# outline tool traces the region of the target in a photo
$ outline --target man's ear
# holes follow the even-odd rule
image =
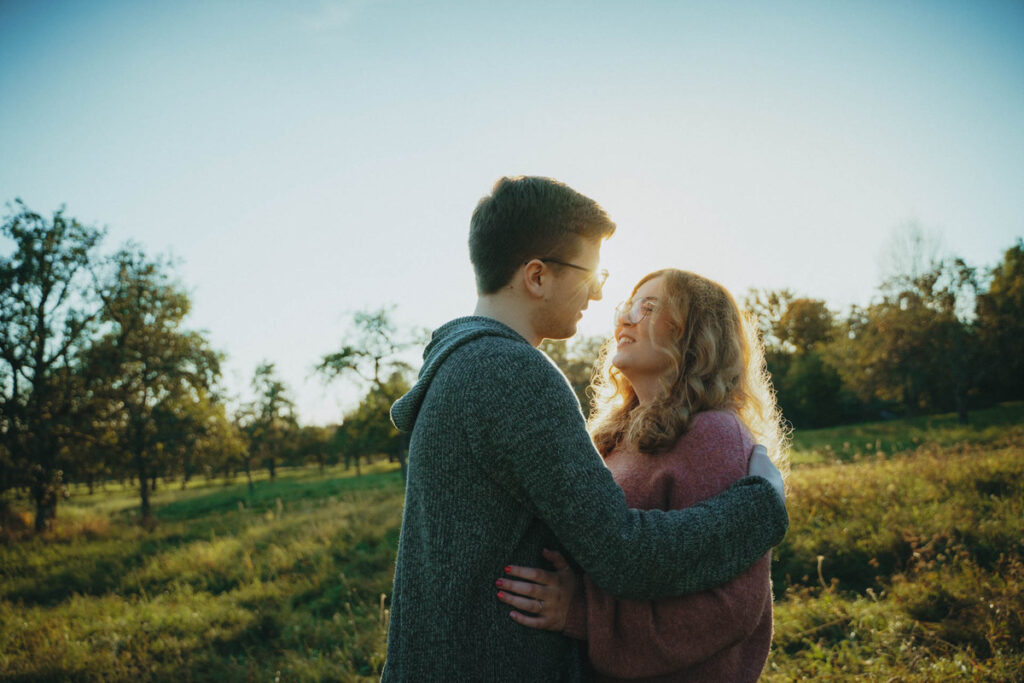
[[[546,291],[546,287],[550,280],[549,274],[544,263],[538,259],[533,259],[525,264],[521,273],[522,280],[525,291],[530,295],[536,298],[544,298]]]

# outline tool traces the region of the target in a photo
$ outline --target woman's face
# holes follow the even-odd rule
[[[625,305],[625,311],[617,312],[615,322],[615,335],[617,350],[612,359],[613,365],[621,371],[635,388],[639,389],[639,385],[656,386],[660,376],[672,367],[671,357],[660,348],[670,345],[672,337],[669,316],[665,314],[666,299],[664,288],[664,278],[659,276],[645,282],[637,289],[630,300]],[[634,315],[629,315],[631,309]]]

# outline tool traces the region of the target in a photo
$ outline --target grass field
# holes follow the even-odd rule
[[[275,482],[259,481],[251,494],[244,484],[226,486],[219,481],[160,487],[153,500],[159,524],[149,532],[135,523],[136,494],[113,486],[90,497],[82,489],[60,508],[58,526],[48,537],[19,539],[0,546],[0,674],[3,680],[101,680],[262,681],[374,679],[383,663],[387,603],[401,514],[401,475],[381,465],[356,478],[340,470],[284,470]],[[1024,404],[1009,404],[972,415],[974,424],[961,428],[949,415],[797,433],[789,502],[791,525],[786,541],[774,552],[776,635],[764,680],[1024,681]]]
[[[823,429],[799,431],[794,435],[792,461],[795,465],[858,461],[866,457],[904,453],[920,448],[978,446],[1000,447],[1024,442],[1024,402],[1013,402],[970,413],[969,425],[959,425],[954,414],[933,415],[914,418],[865,423]]]

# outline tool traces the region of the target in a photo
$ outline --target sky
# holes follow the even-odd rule
[[[257,363],[270,360],[291,389],[303,423],[336,423],[366,389],[346,380],[325,387],[311,372],[320,357],[340,347],[355,311],[391,305],[401,326],[431,329],[473,310],[476,292],[466,244],[471,209],[501,175],[551,176],[598,200],[620,227],[602,251],[602,265],[612,272],[602,301],[592,303],[579,327],[584,335],[610,332],[612,309],[643,274],[665,266],[692,270],[718,280],[741,299],[749,288],[790,289],[841,310],[874,297],[893,232],[914,223],[940,239],[944,249],[978,266],[993,266],[1024,232],[1024,2],[883,1],[873,2],[419,2],[300,0],[289,3],[181,0],[172,2],[0,0],[0,205],[17,197],[45,215],[65,204],[67,214],[108,230],[107,250],[133,239],[151,254],[172,254],[194,305],[188,327],[206,330],[213,346],[225,353],[224,384],[241,401]]]

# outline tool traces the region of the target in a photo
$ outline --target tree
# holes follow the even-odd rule
[[[745,297],[743,306],[746,311],[753,316],[759,334],[765,347],[766,358],[775,352],[786,352],[784,341],[780,335],[780,323],[791,303],[797,298],[792,291],[787,289],[777,290],[764,290],[750,289]]]
[[[56,515],[57,503],[64,486],[60,454],[67,444],[74,405],[73,360],[78,351],[89,339],[99,312],[91,269],[96,261],[96,249],[104,234],[65,215],[63,206],[49,220],[29,209],[18,199],[15,212],[4,220],[0,233],[14,243],[14,253],[0,259],[0,451],[6,454],[5,474],[0,479],[2,485],[28,484],[36,507],[35,530],[46,530]]]
[[[290,436],[298,427],[294,412],[294,403],[288,394],[288,387],[276,376],[274,363],[264,362],[256,368],[250,384],[256,396],[245,411],[248,416],[244,423],[244,430],[249,439],[251,455],[263,460],[267,467],[272,480],[276,478],[276,464],[283,451]],[[249,479],[249,486],[253,487],[248,459],[246,470]]]
[[[911,416],[925,409],[956,408],[960,422],[967,422],[968,396],[976,381],[977,346],[971,321],[977,285],[973,270],[960,259],[951,258],[892,277],[882,285],[882,299],[864,309],[853,308],[842,332],[828,348],[827,359],[838,371],[844,382],[864,400],[875,398],[900,402]]]
[[[222,474],[226,484],[230,481],[232,473],[242,466],[248,454],[248,445],[242,432],[234,420],[227,417],[224,404],[219,401],[215,404],[215,411],[208,419],[206,431],[202,440],[197,446],[198,451],[196,460],[208,478],[212,478],[217,471]]]
[[[411,366],[400,358],[401,354],[419,341],[400,331],[392,320],[393,306],[366,311],[358,311],[353,314],[353,329],[349,337],[343,342],[340,350],[325,355],[315,369],[327,382],[350,373],[375,386],[382,386],[384,378],[389,377],[393,372],[411,370]]]
[[[392,319],[393,306],[358,312],[353,315],[354,328],[342,343],[340,350],[325,355],[315,369],[327,383],[345,375],[353,375],[371,386],[371,393],[375,388],[377,397],[388,395],[388,382],[396,373],[401,374],[412,370],[411,366],[400,357],[403,352],[422,341],[423,335],[400,331]],[[404,480],[406,466],[405,455],[407,443],[397,454]],[[390,402],[387,406],[374,404],[372,409],[379,410],[383,418],[389,420]]]
[[[311,425],[301,427],[298,432],[296,454],[302,462],[312,461],[316,463],[321,473],[328,464],[337,464],[337,452],[334,447],[334,435],[338,428],[334,426],[321,426]]]
[[[1018,240],[1014,246],[1006,250],[1002,261],[990,273],[990,281],[986,292],[979,295],[977,306],[977,323],[984,362],[984,381],[992,395],[1001,400],[1007,400],[1024,398],[1024,240]]]
[[[828,342],[832,337],[834,330],[834,316],[823,300],[804,298],[797,298],[789,301],[787,306],[775,325],[775,334],[782,344],[791,346],[797,354],[805,355],[811,353],[818,345]]]
[[[62,452],[66,454],[66,461],[63,466],[65,481],[86,482],[90,496],[94,492],[96,484],[117,473],[111,455],[116,452],[119,439],[118,425],[114,421],[107,419],[109,406],[90,392],[90,367],[79,358],[72,374],[73,411],[66,447]]]
[[[177,441],[190,438],[180,417],[180,406],[203,401],[204,392],[211,391],[220,374],[220,356],[212,350],[203,333],[182,329],[191,305],[187,294],[171,280],[168,264],[162,260],[149,260],[141,250],[129,245],[112,257],[110,274],[101,292],[104,304],[102,319],[104,334],[84,355],[90,369],[91,393],[107,405],[107,419],[117,427],[122,465],[138,478],[142,520],[151,521],[150,493],[152,480],[170,467],[169,460]]]
[[[802,353],[794,353],[788,360],[784,374],[773,376],[780,407],[786,419],[795,426],[803,428],[816,428],[836,424],[857,416],[857,405],[844,390],[841,378],[834,368],[829,365],[821,351],[813,350]]]
[[[356,409],[346,414],[335,441],[344,455],[347,467],[354,461],[359,476],[361,473],[361,459],[368,459],[377,454],[386,455],[390,460],[402,462],[407,445],[406,437],[394,427],[389,417],[390,406],[410,389],[410,384],[401,372],[395,372],[386,380],[371,387]]]
[[[936,356],[947,373],[936,372],[933,378],[937,395],[944,395],[950,388],[959,423],[964,424],[968,422],[968,396],[978,384],[978,371],[980,366],[981,350],[978,345],[978,334],[976,322],[976,309],[979,287],[975,269],[967,265],[962,259],[954,257],[942,264],[937,285],[933,287],[934,307],[937,314],[933,330],[939,352]]]
[[[232,433],[234,427],[226,417],[225,408],[218,394],[203,387],[195,387],[194,391],[180,394],[173,400],[166,400],[155,415],[158,443],[163,444],[163,455],[167,472],[181,475],[181,486],[184,490],[194,475],[201,471],[210,474],[223,465],[222,459],[232,456],[232,450],[238,447],[239,435]]]
[[[851,404],[850,395],[843,391],[839,374],[826,361],[823,350],[836,334],[835,316],[823,300],[796,296],[791,290],[750,290],[745,300],[745,309],[752,314],[765,346],[765,362],[775,388],[780,409],[788,420],[797,427],[822,427],[850,418],[856,411],[856,406]]]
[[[544,340],[539,348],[551,358],[567,378],[579,401],[585,418],[589,416],[591,407],[591,397],[588,392],[605,338],[598,336],[581,336],[568,340]]]
[[[975,312],[979,289],[975,269],[956,256],[940,257],[940,238],[914,222],[896,229],[892,237],[886,254],[889,265],[889,275],[882,283],[883,303],[891,308],[898,304],[900,314],[889,310],[889,318],[901,316],[904,322],[919,326],[905,328],[905,334],[918,337],[917,344],[925,348],[931,367],[922,369],[923,390],[930,408],[955,407],[960,423],[968,421],[968,395],[977,383],[979,349],[976,341]]]
[[[834,315],[823,300],[807,298],[790,298],[774,326],[781,347],[772,354],[772,367],[782,371],[773,376],[781,409],[789,421],[801,427],[818,427],[834,424],[850,417],[849,402],[842,389],[842,382],[837,372],[825,362],[822,349],[834,336],[836,326]]]

